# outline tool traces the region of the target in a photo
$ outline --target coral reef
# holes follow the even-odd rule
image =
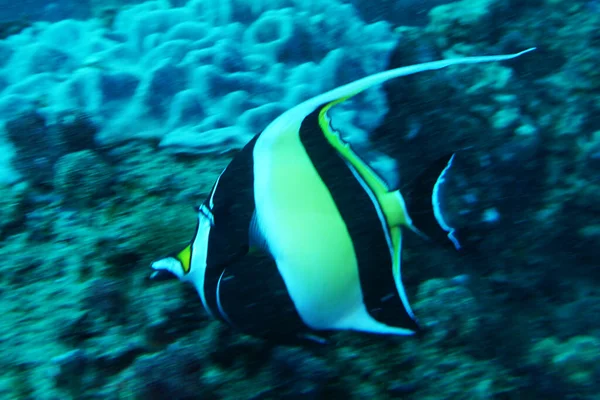
[[[194,0],[181,7],[171,8],[168,3],[157,1],[135,5],[116,14],[112,26],[107,29],[95,20],[85,21],[65,20],[51,24],[38,24],[6,39],[1,47],[7,55],[0,67],[0,79],[5,87],[0,94],[0,122],[34,107],[52,125],[63,113],[75,109],[83,111],[101,128],[95,139],[102,145],[113,145],[136,139],[152,140],[176,152],[212,152],[238,149],[282,111],[325,90],[383,69],[396,40],[386,22],[364,24],[350,5],[333,2],[323,5],[306,5],[302,2],[282,2],[279,8],[257,6],[245,1],[217,2]],[[375,126],[385,111],[385,98],[378,88],[345,110],[344,123],[358,127],[353,131],[360,136]],[[332,13],[352,29],[342,28],[326,16]]]
[[[370,22],[385,20],[397,26],[419,26],[426,25],[428,21],[430,11],[437,6],[447,3],[452,3],[448,0],[380,0],[375,4],[367,0],[349,0],[349,3],[356,7],[362,18]]]
[[[14,24],[0,42],[0,258],[0,343],[0,398],[101,398],[320,399],[324,398],[483,399],[495,398],[596,399],[599,389],[600,279],[598,268],[600,193],[600,104],[597,100],[600,17],[596,1],[492,0],[421,3],[429,15],[392,31],[391,24],[403,24],[390,14],[403,0],[382,2],[382,10],[366,8],[367,2],[196,0],[132,4],[86,20]],[[510,52],[537,45],[538,51],[507,63],[452,68],[394,81],[340,110],[333,118],[352,130],[352,139],[364,146],[366,131],[375,149],[397,159],[399,187],[414,178],[422,167],[439,156],[459,150],[454,171],[444,188],[445,208],[464,242],[464,252],[457,254],[406,232],[402,271],[411,303],[424,331],[415,338],[376,337],[347,332],[334,334],[330,347],[286,348],[249,338],[206,316],[195,290],[171,280],[149,281],[149,263],[156,257],[178,250],[193,234],[195,218],[192,206],[201,202],[234,152],[282,110],[328,88],[382,69],[453,56]]]
[[[25,217],[25,205],[24,205],[26,194],[28,188],[25,183],[14,185],[0,186],[0,192],[3,194],[0,197],[0,238],[10,233],[12,229],[18,229],[19,225],[21,225]]]
[[[84,205],[88,206],[109,196],[110,185],[113,179],[110,167],[103,160],[90,150],[85,150],[77,152],[69,153],[59,159],[56,163],[53,183],[57,194],[62,195],[66,203]]]
[[[552,337],[544,339],[533,345],[530,351],[529,362],[531,366],[543,370],[542,374],[546,374],[545,379],[549,391],[558,386],[555,382],[560,382],[568,387],[561,390],[566,394],[572,396],[592,396],[596,394],[594,388],[600,376],[600,370],[597,365],[600,357],[600,342],[597,337],[585,336],[575,336],[564,342],[560,342]],[[548,383],[548,380],[554,380],[554,384]]]

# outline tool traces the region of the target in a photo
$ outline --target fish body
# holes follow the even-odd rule
[[[192,241],[179,253],[154,262],[151,268],[170,272],[195,286],[206,310],[215,317],[249,334],[285,342],[308,339],[320,341],[327,331],[350,330],[379,334],[412,335],[420,329],[411,308],[401,279],[401,252],[403,231],[410,230],[431,238],[447,238],[456,248],[460,247],[453,228],[447,222],[441,209],[439,189],[455,157],[449,154],[431,165],[406,189],[410,196],[388,185],[336,130],[328,114],[331,108],[368,88],[395,78],[451,65],[508,60],[529,51],[510,55],[451,59],[393,69],[358,80],[308,100],[282,114],[243,148],[219,176],[205,202],[199,207],[196,234]]]

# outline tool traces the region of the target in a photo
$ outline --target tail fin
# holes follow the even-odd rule
[[[449,225],[442,209],[441,196],[440,189],[446,178],[446,175],[452,166],[455,156],[454,154],[449,154],[437,160],[433,163],[410,184],[401,190],[412,224],[412,228],[421,234],[433,240],[442,241],[448,238],[454,245],[455,249],[460,249],[461,246],[455,234],[455,229]]]

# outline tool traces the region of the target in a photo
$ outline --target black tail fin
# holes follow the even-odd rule
[[[441,201],[441,189],[454,160],[455,154],[450,154],[442,157],[434,162],[411,183],[401,190],[414,229],[418,232],[430,239],[448,244],[448,238],[453,244],[456,249],[462,248],[455,235],[455,229],[449,225],[444,216]]]

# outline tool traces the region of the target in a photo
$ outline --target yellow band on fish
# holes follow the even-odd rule
[[[389,228],[402,225],[410,225],[410,221],[407,217],[403,202],[397,201],[401,197],[398,191],[389,192],[387,185],[370,166],[359,157],[352,149],[349,144],[342,139],[340,133],[334,130],[331,126],[331,122],[327,112],[334,106],[356,95],[352,94],[326,104],[319,113],[319,124],[327,140],[350,165],[355,168],[357,172],[362,178],[373,192],[382,209]]]

